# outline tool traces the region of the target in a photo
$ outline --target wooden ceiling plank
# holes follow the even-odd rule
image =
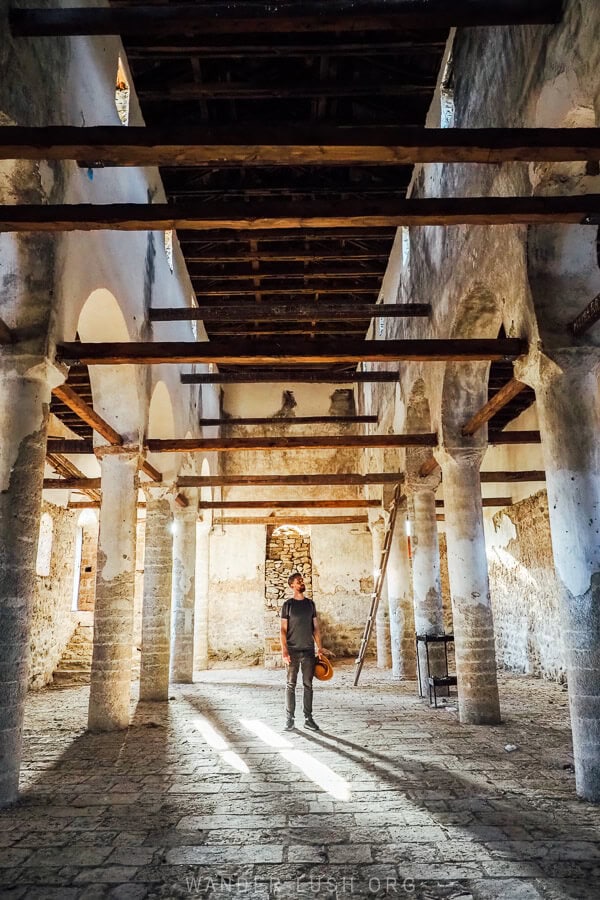
[[[335,127],[316,123],[309,130],[298,126],[243,128],[228,126],[205,128],[165,126],[85,126],[0,127],[0,159],[59,160],[90,161],[107,166],[237,166],[412,165],[420,163],[475,163],[596,161],[600,159],[600,137],[596,128],[535,128],[431,129],[412,126]],[[163,102],[170,102],[169,94],[163,93]]]
[[[178,487],[225,487],[251,485],[251,486],[282,485],[308,486],[347,485],[360,486],[380,484],[398,484],[404,481],[404,473],[369,473],[365,475],[353,473],[337,473],[321,474],[249,475],[184,476],[178,476]]]
[[[0,232],[47,232],[111,230],[128,231],[168,230],[181,228],[208,231],[215,229],[257,229],[354,227],[363,230],[371,227],[538,224],[600,224],[600,194],[583,194],[570,196],[423,198],[403,200],[381,200],[377,202],[341,201],[334,206],[326,202],[302,203],[283,200],[255,201],[250,216],[246,202],[187,204],[36,204],[0,206]]]
[[[378,415],[358,415],[354,416],[309,416],[287,417],[247,417],[203,418],[199,419],[199,425],[206,427],[269,425],[295,425],[318,424],[376,424],[378,420]]]
[[[345,374],[338,374],[326,371],[286,370],[280,369],[269,372],[255,372],[196,374],[181,374],[180,379],[182,384],[229,384],[260,383],[290,383],[348,384],[359,383],[398,383],[399,376],[398,372],[381,371],[377,372],[359,372],[355,371]]]
[[[333,341],[320,339],[290,342],[282,341],[256,341],[251,346],[247,340],[232,339],[221,342],[183,342],[65,343],[57,345],[57,358],[63,362],[79,361],[87,365],[156,364],[169,363],[177,364],[208,363],[227,365],[294,365],[311,363],[352,364],[364,361],[379,362],[410,361],[461,361],[514,359],[526,351],[527,343],[517,338],[490,339],[364,340],[353,338]]]
[[[321,301],[313,304],[302,303],[298,304],[271,303],[251,304],[235,304],[204,306],[192,308],[163,308],[155,307],[150,310],[150,320],[155,322],[188,321],[200,320],[206,322],[232,322],[248,320],[262,322],[292,321],[297,322],[334,321],[339,319],[345,321],[359,321],[376,317],[387,318],[394,317],[427,317],[431,310],[430,304],[414,303],[384,304],[346,303],[333,304]]]
[[[474,434],[486,423],[525,389],[527,385],[513,377],[510,381],[505,384],[477,413],[473,415],[465,425],[461,429],[463,436],[470,436]]]
[[[214,517],[212,521],[213,526],[248,525],[263,525],[278,527],[290,525],[297,525],[301,526],[316,525],[362,524],[367,525],[369,521],[368,515],[358,516],[303,516],[290,513],[284,516],[254,517]]]
[[[205,452],[218,451],[229,452],[233,451],[312,450],[351,448],[393,448],[411,446],[437,446],[437,438],[436,434],[409,434],[407,435],[371,435],[319,436],[309,435],[280,437],[266,436],[247,438],[228,438],[150,439],[146,442],[148,450],[154,453]]]
[[[242,501],[203,501],[198,504],[199,510],[218,509],[303,509],[324,509],[328,508],[337,509],[353,509],[376,508],[381,507],[381,501],[377,500],[361,499],[341,499],[307,500],[300,499],[288,500]]]
[[[226,34],[305,33],[383,31],[398,29],[422,29],[503,25],[557,23],[562,15],[562,3],[558,0],[530,0],[525,4],[519,0],[481,0],[477,2],[455,2],[451,4],[444,0],[331,0],[304,0],[302,4],[254,2],[237,3],[207,2],[199,6],[171,4],[108,8],[94,7],[48,9],[44,8],[14,9],[10,10],[10,25],[14,36],[124,35],[133,37],[187,35]]]

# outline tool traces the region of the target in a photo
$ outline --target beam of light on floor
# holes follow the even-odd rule
[[[230,766],[240,772],[246,775],[250,771],[247,765],[239,755],[230,749],[227,741],[214,727],[205,717],[197,716],[192,719],[192,724],[200,733],[208,745],[213,749],[219,752],[221,759]]]
[[[338,800],[349,801],[351,797],[350,787],[347,781],[327,766],[304,751],[294,749],[292,743],[259,720],[240,719],[241,724],[271,747],[278,750],[283,758],[301,770],[305,776],[320,787],[331,796]]]

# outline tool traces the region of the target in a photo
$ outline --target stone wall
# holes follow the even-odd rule
[[[265,577],[265,602],[264,655],[265,667],[272,668],[282,666],[280,638],[280,615],[282,603],[290,594],[287,578],[294,572],[299,572],[305,580],[306,596],[312,598],[312,562],[310,552],[310,536],[291,526],[285,526],[281,528],[268,529],[267,541]]]
[[[97,521],[94,525],[88,524],[82,528],[80,573],[77,603],[78,610],[93,612],[95,604],[96,578],[98,539],[99,526]]]
[[[210,535],[209,638],[209,659],[223,661],[248,658],[261,660],[263,653],[264,629],[266,532],[265,526],[241,525],[227,527],[217,526]]]
[[[494,529],[486,534],[498,664],[508,669],[560,681],[565,681],[565,665],[562,647],[559,614],[559,588],[553,562],[546,491],[540,492],[499,512],[493,517]]]
[[[39,689],[51,681],[53,672],[76,627],[77,619],[71,615],[75,570],[77,522],[78,513],[43,501],[42,515],[50,516],[52,523],[52,535],[48,575],[37,575],[36,579],[30,640],[29,689]]]

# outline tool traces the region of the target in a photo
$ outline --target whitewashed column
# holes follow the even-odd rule
[[[600,411],[598,397],[600,366],[600,350],[578,348],[570,353],[564,352],[553,361],[545,357],[541,358],[536,394],[545,463],[550,523],[555,566],[561,589],[561,616],[567,668],[577,794],[588,801],[600,803]]]
[[[416,677],[415,632],[411,567],[406,529],[406,507],[398,509],[395,529],[391,544],[387,567],[387,577],[392,665],[392,674],[394,678],[414,680]]]
[[[94,623],[94,640],[88,718],[89,731],[111,731],[126,728],[129,724],[134,608],[136,548],[136,517],[137,513],[139,452],[137,448],[108,447],[96,449],[96,453],[101,463],[101,502]]]
[[[171,680],[178,683],[193,683],[194,649],[195,578],[196,566],[196,544],[197,498],[185,508],[175,507],[174,516],[173,555],[173,604],[171,670]]]
[[[142,641],[140,683],[140,700],[167,701],[169,692],[171,613],[173,561],[173,518],[168,488],[146,488],[146,517],[144,555],[144,577],[142,623]]]
[[[199,670],[205,670],[209,668],[209,595],[210,573],[210,524],[203,522],[198,522],[197,527],[196,576],[195,653],[195,667]]]
[[[35,581],[50,390],[43,361],[36,359],[3,359],[0,365],[0,574],[0,806],[8,805],[17,799],[22,750],[22,729],[28,670],[30,633]]]
[[[466,724],[497,724],[501,721],[497,679],[494,628],[490,594],[481,497],[480,466],[485,449],[445,448],[435,456],[442,466],[449,580],[452,600],[456,668],[458,687],[460,721]]]
[[[440,572],[440,561],[434,487],[430,483],[431,479],[424,479],[422,484],[415,479],[410,488],[412,567],[415,632],[421,635],[440,635],[444,633],[444,627]],[[429,675],[441,676],[446,674],[444,649],[442,644],[430,644],[429,649]],[[419,687],[421,695],[427,695],[427,655],[424,643],[419,643],[420,683]]]

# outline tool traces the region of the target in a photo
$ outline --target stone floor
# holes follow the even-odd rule
[[[461,898],[521,900],[600,897],[600,809],[575,799],[566,693],[560,686],[522,677],[502,677],[501,690],[504,724],[497,728],[460,726],[455,709],[433,710],[415,696],[414,684],[391,683],[390,675],[365,666],[359,688],[352,687],[353,666],[338,666],[333,682],[315,685],[315,716],[323,731],[283,733],[283,672],[253,668],[204,672],[193,686],[176,686],[170,704],[133,703],[133,725],[126,733],[90,736],[85,731],[88,687],[30,694],[26,724],[22,801],[0,814],[0,898],[51,900],[137,900],[143,898],[338,898]]]

